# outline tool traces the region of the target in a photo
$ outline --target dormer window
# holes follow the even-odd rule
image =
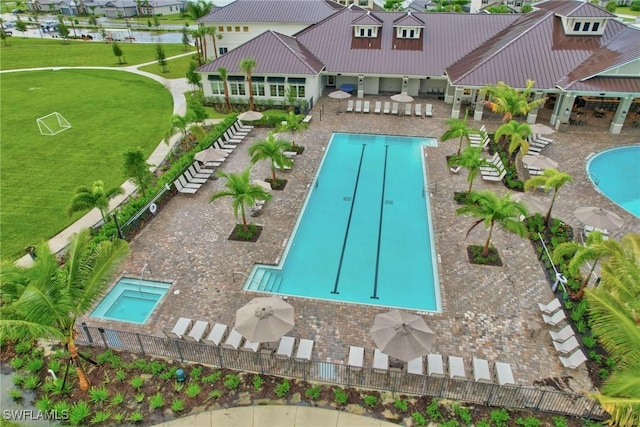
[[[420,37],[420,28],[416,27],[397,27],[396,30],[396,34],[397,38],[408,39],[419,39]]]
[[[374,26],[355,26],[354,29],[354,33],[355,37],[362,38],[376,38],[378,33],[378,27]]]
[[[574,35],[578,36],[589,35],[602,35],[604,32],[608,18],[596,17],[562,17],[563,24],[566,35]]]

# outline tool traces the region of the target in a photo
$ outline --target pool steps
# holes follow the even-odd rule
[[[258,268],[255,273],[247,289],[251,291],[278,292],[281,286],[282,278],[279,274],[262,268]]]

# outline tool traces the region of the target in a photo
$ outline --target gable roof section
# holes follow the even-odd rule
[[[366,13],[357,17],[352,21],[351,25],[376,26],[382,26],[383,21],[373,14],[369,12]]]
[[[537,9],[552,11],[559,16],[577,18],[575,17],[594,18],[598,17],[607,18],[617,18],[615,14],[610,13],[603,9],[596,7],[587,2],[579,1],[559,1],[556,0],[552,1],[548,1],[537,3],[533,6]]]
[[[219,67],[225,67],[229,73],[243,73],[240,69],[239,64],[242,59],[253,58],[257,61],[253,74],[300,75],[316,75],[325,67],[318,59],[294,38],[270,30],[265,32],[248,42],[197,69],[198,72],[204,72],[215,73]]]
[[[425,28],[422,32],[424,42],[421,51],[398,50],[393,48],[394,21],[407,15],[407,12],[376,12],[376,16],[384,23],[379,31],[381,42],[381,49],[351,49],[352,30],[350,24],[354,20],[367,12],[361,9],[353,7],[343,9],[321,22],[297,33],[295,37],[326,65],[326,71],[332,73],[375,74],[404,76],[442,76],[446,68],[488,39],[501,29],[514,22],[518,17],[514,15],[489,15],[412,13],[424,23]]]
[[[405,15],[398,18],[394,21],[394,25],[399,26],[405,26],[420,27],[424,28],[425,23],[409,11],[408,11],[403,14]]]
[[[578,79],[588,77],[625,62],[625,58],[637,55],[640,48],[640,41],[635,30],[636,37],[623,37],[613,51],[607,53],[607,46],[624,32],[629,31],[625,25],[613,20],[609,22],[602,36],[566,36],[556,9],[550,8],[543,8],[524,15],[513,25],[501,31],[473,52],[447,69],[447,73],[453,83],[458,85],[481,86],[492,83],[499,79],[514,87],[522,87],[528,78],[536,81],[535,88],[552,88],[561,83],[565,77],[575,75],[564,82],[565,86]],[[547,2],[556,5],[561,9],[567,9],[566,3],[573,4],[574,10],[576,2],[561,2]],[[581,3],[580,10],[588,8],[598,8],[587,3]],[[584,62],[598,51],[602,52],[593,61]]]
[[[339,4],[329,0],[236,0],[231,3],[215,10],[198,20],[199,23],[290,23],[313,24],[326,18],[344,7]]]

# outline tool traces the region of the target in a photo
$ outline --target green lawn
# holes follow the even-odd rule
[[[631,6],[618,6],[616,9],[615,13],[617,14],[628,15],[636,16],[640,17],[640,11],[632,11],[630,7]]]
[[[138,68],[141,69],[140,70],[156,74],[165,78],[169,79],[182,78],[186,78],[186,74],[189,69],[189,65],[191,61],[197,62],[193,57],[196,54],[192,55],[185,56],[168,61],[168,72],[164,73],[159,65],[153,64]]]
[[[124,72],[101,70],[62,70],[53,72],[49,71],[3,74],[0,83],[1,98],[0,137],[0,198],[1,260],[23,255],[23,247],[52,238],[81,215],[67,218],[65,211],[76,187],[80,185],[90,186],[94,180],[103,180],[107,188],[120,185],[125,180],[121,173],[122,153],[129,147],[141,147],[148,156],[163,137],[172,112],[172,97],[161,84],[143,77]],[[41,136],[35,119],[55,111],[60,112],[73,127],[55,136]],[[80,62],[88,58],[80,57],[71,61]],[[55,62],[55,55],[49,55]]]
[[[32,38],[24,39],[17,35],[7,39],[10,45],[0,47],[0,69],[4,70],[37,67],[66,66],[110,66],[114,67],[134,65],[155,60],[155,44],[127,43],[119,43],[128,64],[119,65],[117,59],[114,55],[111,44],[80,41],[71,41],[66,46],[61,40]],[[164,44],[165,54],[169,57],[185,53],[183,44]]]

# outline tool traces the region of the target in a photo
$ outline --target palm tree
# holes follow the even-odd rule
[[[248,230],[248,224],[246,218],[245,206],[253,205],[258,200],[270,200],[272,195],[259,185],[250,183],[250,168],[248,168],[240,174],[218,172],[219,176],[227,180],[225,185],[227,189],[216,193],[211,196],[210,203],[222,197],[231,197],[234,214],[237,220],[239,213],[242,218],[243,230],[246,234]]]
[[[183,138],[183,143],[186,136],[190,133],[200,139],[204,134],[204,130],[202,127],[195,125],[189,125],[197,120],[196,114],[190,108],[183,117],[178,114],[174,114],[171,118],[169,127],[165,135],[164,141],[167,143],[173,135],[176,130],[179,130]]]
[[[507,231],[514,233],[522,237],[526,234],[526,229],[524,225],[520,220],[520,216],[528,214],[524,204],[511,200],[510,194],[507,194],[501,198],[491,191],[484,191],[480,192],[471,192],[467,198],[464,206],[456,210],[457,215],[467,214],[479,218],[467,231],[467,236],[478,225],[483,222],[489,230],[488,236],[483,248],[482,256],[486,258],[489,254],[489,247],[494,225],[497,224]]]
[[[225,102],[227,110],[229,113],[231,111],[231,107],[229,94],[228,81],[227,79],[228,75],[227,69],[223,67],[219,67],[217,70],[223,82],[223,86],[224,92]]]
[[[531,127],[525,123],[520,123],[514,120],[510,120],[508,123],[504,124],[498,128],[495,134],[495,139],[501,139],[504,137],[508,137],[510,141],[507,150],[512,156],[519,148],[520,156],[521,157],[529,151],[529,144],[527,139],[531,134]],[[509,164],[513,160],[509,157]]]
[[[276,132],[281,132],[286,131],[291,132],[292,136],[297,133],[301,132],[308,129],[309,125],[303,122],[303,118],[291,111],[287,115],[285,121],[277,128]],[[295,142],[293,139],[291,145],[295,147]]]
[[[545,223],[548,227],[550,221],[551,213],[553,207],[557,196],[558,190],[565,184],[573,181],[572,177],[568,174],[557,170],[553,168],[543,170],[542,175],[532,177],[524,183],[524,187],[525,191],[534,190],[541,186],[547,191],[553,190],[552,201],[545,217]]]
[[[203,65],[203,63],[206,59],[205,55],[203,37],[205,33],[203,27],[199,27],[196,29],[191,31],[191,34],[194,39],[196,47],[196,51],[197,59],[199,65]]]
[[[257,141],[249,147],[248,151],[251,158],[251,163],[254,164],[261,160],[270,160],[271,164],[272,180],[272,186],[276,185],[277,179],[275,171],[276,167],[288,167],[292,166],[293,162],[289,157],[285,156],[283,152],[291,146],[289,142],[277,139],[271,131],[266,139]]]
[[[482,167],[495,167],[495,164],[492,163],[481,157],[482,149],[483,148],[470,146],[464,149],[460,155],[452,156],[449,160],[450,166],[460,166],[468,170],[467,182],[470,184],[466,193],[471,194],[472,186],[474,181],[480,173]]]
[[[74,328],[78,317],[86,313],[103,293],[120,261],[128,254],[129,246],[125,240],[102,241],[96,245],[92,242],[90,230],[83,230],[71,240],[64,265],[60,266],[56,257],[45,243],[39,246],[33,266],[28,268],[17,266],[10,262],[3,265],[0,281],[3,301],[0,325],[0,336],[16,340],[22,339],[35,340],[40,338],[57,339],[68,348],[70,356],[78,375],[79,387],[84,391],[89,390],[89,383],[80,363],[74,340],[75,336]]]
[[[600,393],[593,396],[611,416],[610,425],[625,426],[638,425],[640,421],[640,244],[640,234],[628,234],[623,237],[619,244],[612,244],[613,255],[602,263],[601,284],[598,288],[585,290],[590,318],[590,325],[594,334],[610,355],[617,361],[615,370],[608,378]]]
[[[204,31],[204,34],[212,36],[211,37],[212,43],[212,47],[214,51],[214,54],[215,58],[218,58],[218,52],[216,40],[222,38],[222,35],[218,34],[217,32],[217,28],[214,26],[205,26],[203,27]],[[206,39],[203,39],[203,40],[205,44],[205,51],[206,49]]]
[[[109,201],[117,195],[123,194],[124,190],[120,187],[115,187],[109,190],[105,190],[103,181],[94,181],[91,189],[85,186],[83,186],[76,188],[74,197],[67,209],[67,215],[71,216],[75,212],[94,208],[98,208],[101,214],[104,223],[107,224],[107,217],[109,206]]]
[[[525,116],[534,108],[539,105],[543,104],[546,100],[545,98],[529,102],[528,99],[535,83],[533,80],[527,80],[525,90],[519,91],[501,81],[494,85],[487,86],[483,89],[490,95],[491,100],[484,103],[489,107],[492,112],[503,114],[503,121],[507,122],[516,116]]]
[[[249,109],[254,110],[255,108],[253,99],[252,80],[252,74],[256,66],[256,60],[253,58],[243,58],[239,64],[239,68],[246,74],[249,91]]]
[[[465,113],[464,119],[452,118],[445,121],[445,125],[449,127],[445,132],[440,138],[442,142],[452,139],[456,138],[460,138],[459,143],[458,150],[456,155],[460,155],[461,152],[463,139],[466,139],[469,144],[469,135],[473,134],[477,134],[480,132],[478,130],[468,127],[467,123],[468,113],[468,109]]]

